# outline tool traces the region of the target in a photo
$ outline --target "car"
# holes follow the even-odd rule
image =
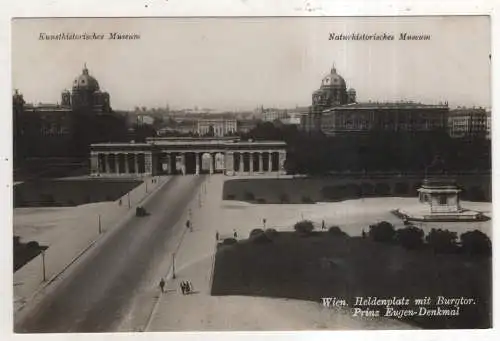
[[[140,206],[139,205],[136,209],[136,216],[139,217],[143,217],[147,215],[148,215],[148,213],[145,209],[144,207]]]

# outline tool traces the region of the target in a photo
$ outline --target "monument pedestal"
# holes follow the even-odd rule
[[[402,219],[409,221],[449,222],[452,221],[479,221],[487,219],[481,212],[463,209],[460,204],[459,197],[460,190],[453,179],[437,178],[424,179],[420,189],[418,189],[419,195],[419,201],[422,205],[418,208],[412,209],[398,209],[392,212]]]

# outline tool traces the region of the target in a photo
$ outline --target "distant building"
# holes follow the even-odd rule
[[[234,118],[205,118],[197,120],[197,134],[200,136],[204,136],[208,135],[210,136],[221,137],[229,135],[233,135],[237,133],[238,127],[237,120]]]
[[[447,114],[449,109],[447,105],[427,105],[418,103],[406,102],[399,103],[359,103],[336,107],[324,110],[321,117],[321,130],[328,135],[334,135],[346,133],[366,132],[374,130],[387,131],[397,131],[418,132],[445,129],[447,125]]]
[[[271,122],[278,121],[276,120],[282,121],[288,118],[289,118],[287,111],[282,109],[277,109],[271,108],[269,109],[264,109],[263,113],[262,114],[262,121],[267,122]]]
[[[89,147],[91,143],[123,140],[126,135],[126,120],[124,116],[113,113],[110,104],[110,97],[108,93],[101,91],[97,80],[89,74],[88,69],[84,66],[82,73],[73,80],[71,92],[67,89],[61,93],[61,104],[44,104],[40,103],[35,105],[27,103],[20,92],[16,90],[13,97],[14,131],[14,153],[16,160],[32,157],[50,157],[83,156],[89,154]]]
[[[239,119],[238,122],[238,132],[242,133],[246,133],[255,128],[257,125],[259,121],[254,119]]]
[[[312,104],[307,113],[302,115],[301,128],[307,131],[321,131],[325,134],[331,135],[366,132],[372,130],[395,131],[409,131],[413,132],[447,128],[448,104],[432,105],[410,102],[377,103],[379,102],[358,103],[356,90],[347,88],[344,78],[338,74],[336,68],[332,67],[329,74],[323,78],[320,88],[312,93]]]
[[[450,111],[448,118],[448,130],[451,137],[456,138],[460,138],[478,136],[483,136],[491,139],[491,113],[486,111],[484,108],[458,108]]]

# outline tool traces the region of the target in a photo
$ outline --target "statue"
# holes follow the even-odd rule
[[[449,172],[447,172],[445,163],[443,159],[438,155],[436,155],[433,161],[425,169],[425,174],[427,178],[428,176],[429,175],[445,175]]]

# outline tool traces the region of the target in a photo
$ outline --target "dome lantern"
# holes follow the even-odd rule
[[[77,77],[73,82],[73,90],[84,90],[92,92],[98,91],[99,89],[99,85],[97,80],[93,77],[89,75],[89,70],[87,69],[86,62],[82,71],[82,74]]]

